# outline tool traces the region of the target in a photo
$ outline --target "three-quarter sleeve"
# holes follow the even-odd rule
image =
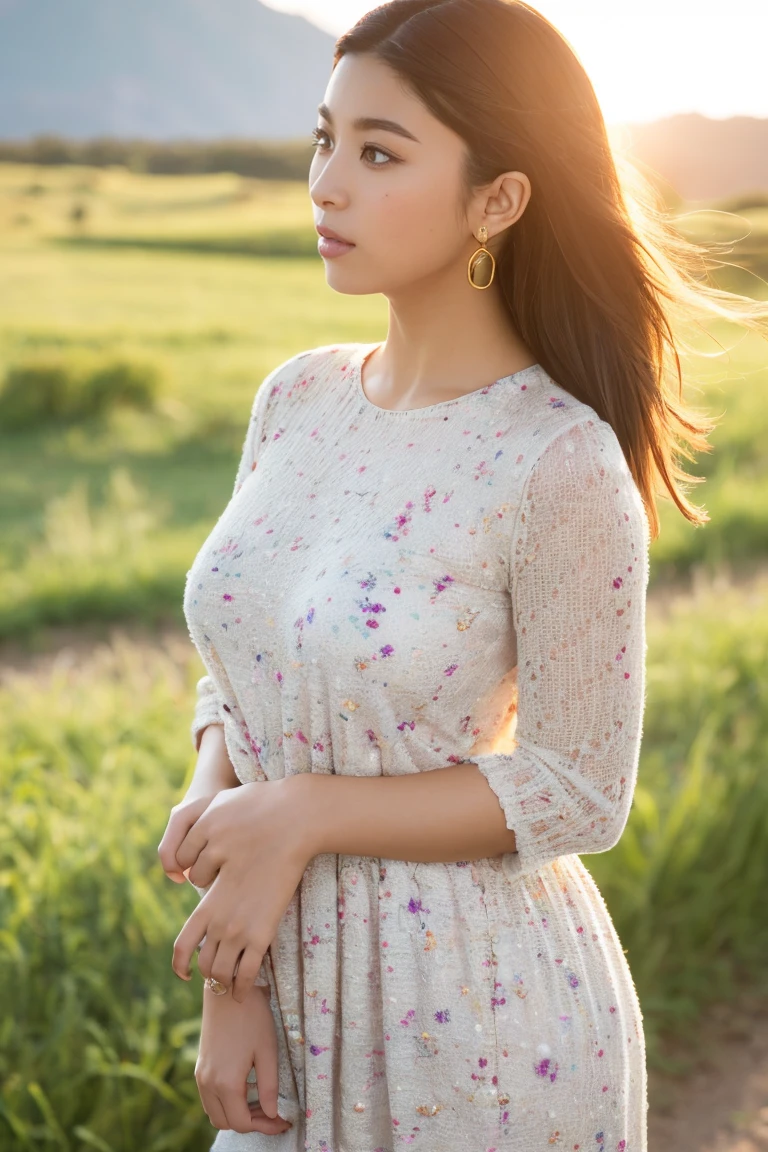
[[[290,361],[284,361],[266,376],[256,392],[236,473],[231,500],[235,498],[249,476],[258,466],[259,450],[267,435],[266,427],[268,410],[275,380],[286,371]],[[190,728],[191,742],[196,752],[199,748],[204,729],[211,724],[224,724],[223,700],[212,677],[207,673],[197,681],[195,706]]]
[[[526,480],[511,542],[509,587],[518,648],[517,709],[513,751],[472,756],[498,798],[508,827],[515,832],[517,851],[505,856],[505,869],[512,878],[540,869],[561,855],[604,852],[617,844],[627,823],[636,781],[644,716],[646,637],[645,621],[649,536],[647,513],[612,426],[592,417],[557,433],[537,459]]]

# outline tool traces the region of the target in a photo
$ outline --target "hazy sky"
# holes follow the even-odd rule
[[[717,118],[735,115],[768,116],[768,0],[654,0],[530,0],[567,37],[590,75],[608,122],[646,121],[680,112],[697,112]],[[336,37],[375,5],[362,0],[265,0],[271,7],[303,15]]]

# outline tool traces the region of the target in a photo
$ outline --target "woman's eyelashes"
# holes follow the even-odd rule
[[[361,157],[367,152],[378,153],[386,157],[385,163],[378,163],[374,162],[369,165],[372,167],[384,167],[390,163],[396,163],[400,162],[397,158],[377,146],[370,144],[365,144],[361,150]],[[329,135],[323,130],[319,128],[314,128],[312,134],[312,140],[311,147],[321,152],[328,150],[322,143],[322,138],[330,141]]]

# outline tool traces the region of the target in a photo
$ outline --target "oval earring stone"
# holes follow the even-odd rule
[[[484,249],[479,249],[471,258],[469,271],[472,284],[480,288],[484,288],[489,286],[493,278],[494,266],[494,261],[489,251]]]

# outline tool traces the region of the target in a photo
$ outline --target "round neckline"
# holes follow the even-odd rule
[[[384,416],[398,417],[427,415],[464,402],[475,396],[486,393],[500,384],[512,381],[530,374],[542,366],[537,362],[513,373],[509,374],[460,396],[413,409],[387,409],[374,404],[365,394],[362,384],[362,371],[369,354],[381,346],[384,342],[380,341],[367,344],[356,344],[353,368],[354,387],[359,400],[369,409]]]

